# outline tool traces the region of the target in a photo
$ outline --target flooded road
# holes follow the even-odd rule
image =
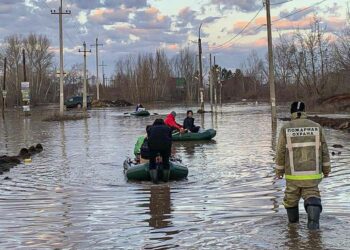
[[[126,156],[132,156],[135,140],[157,116],[143,118],[124,116],[131,109],[90,110],[91,119],[61,123],[40,121],[47,115],[42,111],[34,111],[31,117],[25,118],[16,113],[7,113],[6,122],[0,121],[0,154],[16,154],[21,147],[39,143],[44,144],[44,151],[34,157],[31,164],[17,166],[0,176],[0,249],[40,249],[195,249],[350,249],[350,133],[325,129],[330,151],[336,153],[332,158],[333,171],[330,178],[324,180],[320,186],[324,208],[319,232],[309,232],[306,228],[306,215],[300,203],[301,221],[298,225],[288,226],[286,213],[282,205],[284,181],[274,182],[273,162],[275,142],[275,132],[271,125],[268,106],[240,105],[232,104],[224,106],[222,112],[216,115],[205,114],[204,119],[195,114],[196,122],[207,128],[214,127],[219,132],[212,142],[198,142],[174,143],[174,150],[189,168],[189,175],[187,180],[157,185],[128,182],[124,178],[122,165]],[[161,109],[151,109],[152,113],[166,114],[172,109],[166,106]],[[186,109],[177,107],[178,121],[184,118]],[[332,148],[332,144],[342,144],[344,148]],[[278,121],[278,128],[284,123]]]

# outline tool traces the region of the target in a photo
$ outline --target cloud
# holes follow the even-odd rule
[[[337,17],[328,17],[330,18],[325,18],[322,20],[324,23],[326,27],[327,31],[334,32],[336,32],[342,30],[346,25],[347,24],[345,19]]]
[[[104,3],[104,4],[106,7],[115,8],[121,6],[125,7],[126,8],[134,8],[138,9],[149,6],[148,5],[147,2],[147,0],[105,0]]]
[[[175,19],[175,25],[177,32],[190,34],[196,34],[197,36],[198,29],[201,23],[205,26],[213,23],[221,18],[222,17],[214,16],[209,16],[203,19],[199,18],[198,16],[198,12],[197,12],[193,10],[189,7],[184,7],[186,8],[181,9]],[[203,31],[202,32],[202,36],[205,37],[209,35]]]
[[[69,0],[80,9],[88,9],[88,10],[105,7],[106,8],[117,8],[117,9],[122,7],[127,8],[135,8],[137,9],[142,8],[147,6],[147,0]]]
[[[160,11],[157,8],[153,7],[149,7],[148,9],[142,10],[137,11],[132,19],[132,24],[134,24],[137,28],[146,29],[170,29],[171,23],[172,22],[171,18],[165,15],[162,15]]]
[[[339,6],[337,2],[334,2],[332,6],[326,6],[325,10],[322,12],[325,14],[329,14],[333,16],[339,16],[339,11],[341,8],[340,4]]]
[[[78,8],[81,9],[95,9],[102,6],[102,4],[100,0],[83,0],[85,1],[79,0],[70,0],[70,2]],[[59,4],[57,0],[57,5]]]
[[[132,11],[129,9],[114,9],[102,8],[99,8],[92,10],[88,16],[89,20],[99,24],[111,24],[117,22],[128,22],[129,20],[129,15]]]
[[[206,52],[209,43],[224,39],[227,32],[231,35],[238,32],[248,23],[243,18],[233,23],[228,27],[226,19],[218,10],[236,12],[255,12],[262,7],[262,0],[210,0],[206,1],[188,0],[187,5],[192,7],[172,10],[174,14],[166,14],[162,9],[163,4],[150,4],[155,1],[139,0],[64,0],[64,9],[70,9],[72,14],[63,16],[65,59],[66,70],[71,65],[82,62],[83,58],[77,51],[85,40],[89,47],[95,42],[96,36],[103,45],[100,49],[101,62],[103,59],[109,66],[105,72],[112,72],[114,61],[120,56],[130,53],[134,54],[154,51],[159,47],[171,54],[183,47],[192,37],[197,35],[199,25],[203,22],[202,36],[212,35],[207,39],[203,39],[203,47]],[[58,16],[49,14],[51,9],[58,10],[59,0],[0,0],[1,39],[9,35],[18,34],[25,36],[32,32],[48,36],[52,44],[51,49],[55,54],[58,50]],[[250,52],[252,48],[264,51],[266,50],[266,40],[259,38],[267,35],[262,33],[254,37],[250,37],[250,40],[243,38],[235,42],[232,47],[222,49],[222,59],[230,66],[240,63]],[[321,15],[333,15],[333,17],[325,17],[322,24],[330,30],[340,30],[345,24],[345,17],[331,14],[337,12],[338,6],[346,7],[339,2],[322,9]],[[274,28],[282,29],[285,33],[297,27],[309,28],[311,22],[310,13],[272,23]],[[260,16],[253,22],[244,35],[257,33],[255,29],[266,22],[263,10]],[[288,4],[278,7],[271,12],[276,14],[272,19],[274,20],[299,9],[285,8]],[[92,53],[88,58],[88,68],[94,69],[94,57]],[[170,8],[174,2],[170,1],[166,9]],[[195,3],[201,3],[194,8]],[[247,14],[248,20],[252,14]],[[227,20],[231,20],[231,13]],[[55,57],[56,63],[59,57]],[[154,6],[159,6],[160,10]]]
[[[250,12],[255,11],[261,8],[262,4],[262,2],[258,0],[211,0],[210,4],[217,6],[218,10],[222,11],[229,10],[236,10],[246,12]]]
[[[293,21],[295,21],[299,20],[308,15],[311,13],[313,13],[316,11],[316,7],[304,10],[307,7],[302,7],[298,8],[294,8],[293,10],[284,10],[279,13],[280,18],[286,17],[285,19]]]

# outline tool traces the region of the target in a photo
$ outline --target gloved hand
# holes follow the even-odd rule
[[[279,179],[283,179],[284,174],[276,174],[274,179],[277,179],[275,180]]]
[[[284,171],[278,170],[276,169],[275,179],[283,179],[284,173]]]
[[[325,178],[329,177],[329,172],[327,173],[323,173],[324,177]]]

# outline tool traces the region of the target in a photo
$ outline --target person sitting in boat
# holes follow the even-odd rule
[[[151,178],[154,183],[158,183],[158,172],[156,162],[156,158],[160,155],[162,159],[163,167],[163,181],[167,182],[169,180],[170,170],[170,166],[169,159],[171,155],[172,139],[172,130],[165,124],[163,119],[156,119],[153,124],[153,126],[149,129],[148,134],[148,144],[150,152],[150,161],[149,165],[150,173]]]
[[[149,159],[149,153],[148,140],[148,136],[147,134],[149,130],[152,126],[151,125],[147,125],[146,130],[146,134],[141,136],[138,138],[134,148],[134,154],[136,158],[137,163],[147,163]]]
[[[195,126],[194,123],[193,112],[192,110],[188,110],[187,112],[187,116],[184,120],[183,124],[183,128],[193,133],[198,133],[198,132],[200,128],[199,126]]]
[[[177,112],[173,111],[171,113],[167,115],[166,119],[164,121],[165,125],[166,125],[171,128],[172,131],[176,130],[180,132],[181,133],[183,133],[185,131],[183,127],[179,124],[177,123],[175,119],[176,115],[176,113]]]
[[[144,108],[142,104],[137,104],[136,108],[136,112],[143,110],[144,110]]]

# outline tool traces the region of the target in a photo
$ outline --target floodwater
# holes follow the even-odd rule
[[[133,108],[90,110],[91,119],[65,122],[41,122],[47,114],[44,110],[36,110],[31,117],[26,118],[15,112],[7,112],[5,123],[0,119],[0,154],[16,154],[21,147],[39,143],[44,145],[44,152],[33,157],[32,164],[17,166],[0,176],[0,249],[190,249],[350,249],[350,133],[326,129],[330,150],[336,153],[332,158],[333,172],[330,178],[324,180],[320,186],[324,208],[321,219],[321,231],[309,232],[306,228],[306,215],[300,202],[301,218],[300,224],[289,226],[282,204],[284,181],[274,182],[273,164],[275,141],[275,132],[271,125],[268,106],[230,104],[223,107],[217,115],[205,114],[204,119],[196,115],[196,122],[207,128],[214,127],[219,132],[212,142],[198,142],[174,143],[174,150],[189,168],[188,180],[155,185],[146,182],[140,183],[127,182],[124,177],[122,163],[126,156],[131,156],[137,136],[144,133],[144,128],[158,116],[143,118],[123,115]],[[150,111],[164,115],[172,109],[163,104],[161,108],[154,108]],[[177,106],[178,119],[183,120],[186,108]],[[344,148],[332,148],[332,144],[342,144]],[[278,128],[284,123],[278,121]],[[278,113],[283,117],[283,109]]]

